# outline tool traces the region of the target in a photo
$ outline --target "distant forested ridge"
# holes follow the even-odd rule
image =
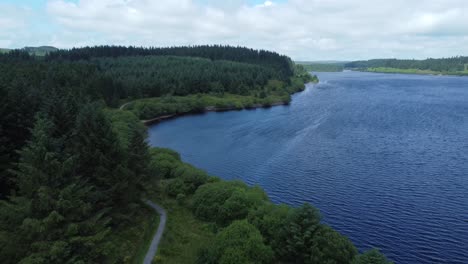
[[[21,51],[25,51],[31,55],[40,56],[44,56],[49,53],[58,50],[57,48],[50,46],[41,46],[37,47],[25,47],[19,50]],[[7,53],[14,50],[15,49],[4,49],[0,48],[0,53]]]
[[[468,74],[468,57],[458,57],[435,59],[431,58],[423,60],[410,60],[388,59],[378,59],[363,61],[356,61],[345,64],[345,67],[350,69],[367,70],[372,71],[395,72],[401,69],[408,73],[414,72],[415,73],[430,73],[453,74],[459,74],[461,75]]]
[[[337,62],[324,63],[314,62],[295,62],[298,64],[302,65],[307,71],[314,72],[339,72],[343,71],[345,63]]]
[[[291,94],[304,89],[304,82],[317,81],[302,66],[294,65],[288,57],[271,52],[224,46],[209,46],[170,48],[143,48],[103,46],[68,50],[51,51],[45,56],[37,56],[25,50],[13,50],[0,55],[0,190],[0,258],[3,263],[136,263],[141,261],[141,251],[147,249],[156,216],[140,200],[147,195],[162,192],[173,195],[181,201],[188,197],[194,200],[194,216],[211,223],[213,228],[219,228],[214,244],[200,252],[198,263],[267,263],[278,260],[290,262],[298,259],[304,263],[370,263],[367,258],[379,253],[359,255],[350,241],[328,227],[319,224],[320,218],[316,209],[309,205],[296,209],[273,206],[262,191],[239,183],[225,183],[185,164],[171,151],[150,149],[146,142],[147,132],[140,119],[165,114],[184,113],[209,106],[218,107],[251,107],[258,104],[267,106],[277,102],[289,102]],[[125,102],[129,103],[129,110],[119,110],[118,106]],[[280,236],[275,231],[277,226],[282,226]],[[186,239],[174,242],[183,246]],[[170,216],[169,221],[179,220]]]

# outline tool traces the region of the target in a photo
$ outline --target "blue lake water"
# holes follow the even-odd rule
[[[308,85],[307,90],[294,96],[291,105],[262,109],[187,116],[164,122],[150,128],[150,143],[154,146],[168,147],[181,153],[183,160],[225,179],[240,179],[248,183],[263,186],[273,202],[299,205],[307,201],[319,208],[326,222],[351,239],[361,250],[373,247],[380,248],[389,258],[397,263],[468,263],[468,77],[457,77],[343,72],[343,73],[319,73],[320,85]]]

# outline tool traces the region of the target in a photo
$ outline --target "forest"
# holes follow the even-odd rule
[[[143,48],[112,46],[100,46],[50,52],[40,58],[22,50],[14,50],[0,55],[0,216],[0,257],[3,263],[138,263],[152,233],[157,216],[142,203],[142,198],[150,198],[166,206],[174,205],[185,213],[185,218],[174,216],[168,225],[191,221],[165,234],[159,260],[154,263],[171,263],[171,248],[199,245],[185,263],[389,263],[385,257],[374,249],[361,255],[349,240],[321,222],[318,210],[307,204],[298,208],[272,204],[262,189],[237,182],[226,182],[182,162],[177,154],[170,150],[150,148],[146,140],[146,128],[139,119],[180,111],[188,105],[207,106],[220,101],[226,103],[251,101],[260,103],[267,98],[290,100],[289,95],[304,88],[304,82],[315,80],[302,67],[294,65],[288,57],[271,52],[225,46],[212,46],[157,48]],[[196,239],[206,238],[210,243],[195,243],[190,239],[174,239],[178,233],[200,225],[208,228]],[[144,99],[158,105],[144,111]],[[120,104],[135,101],[127,110],[119,110]]]
[[[365,61],[356,61],[344,64],[346,68],[362,70],[381,71],[395,72],[398,70],[403,70],[407,73],[422,71],[426,71],[425,73],[457,74],[463,75],[464,74],[468,74],[468,57],[456,57],[436,59],[431,58],[423,60],[411,60],[389,59],[377,59]],[[421,73],[425,72],[418,72]]]

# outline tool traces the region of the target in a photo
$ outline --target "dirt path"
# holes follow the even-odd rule
[[[145,203],[156,211],[157,211],[160,216],[160,219],[158,228],[156,233],[153,237],[151,244],[145,256],[143,263],[146,264],[151,264],[153,259],[156,254],[157,250],[165,228],[167,217],[166,211],[160,206],[146,199]]]

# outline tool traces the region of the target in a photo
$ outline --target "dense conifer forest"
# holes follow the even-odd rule
[[[263,190],[237,182],[226,182],[182,162],[176,152],[164,149],[150,149],[146,141],[146,129],[139,119],[164,114],[191,111],[196,107],[208,107],[213,101],[242,104],[247,102],[268,104],[267,99],[288,101],[291,94],[304,88],[304,83],[315,80],[301,67],[295,66],[289,58],[272,52],[225,46],[209,46],[162,48],[143,48],[112,46],[101,46],[49,52],[45,57],[32,56],[26,51],[15,50],[0,55],[0,213],[0,258],[3,263],[137,263],[153,231],[154,214],[141,202],[143,197],[153,198],[164,204],[176,203],[195,222],[211,226],[198,237],[214,237],[210,243],[200,244],[189,263],[388,263],[384,256],[374,250],[360,255],[350,240],[320,222],[319,210],[307,204],[298,208],[272,204]],[[170,263],[171,253],[167,249],[188,243],[193,247],[196,240],[174,240],[170,229],[162,240],[165,244],[157,263]],[[118,109],[120,105],[130,101],[129,111]],[[174,217],[170,221],[176,222],[181,219]],[[190,224],[180,228],[192,228]]]

